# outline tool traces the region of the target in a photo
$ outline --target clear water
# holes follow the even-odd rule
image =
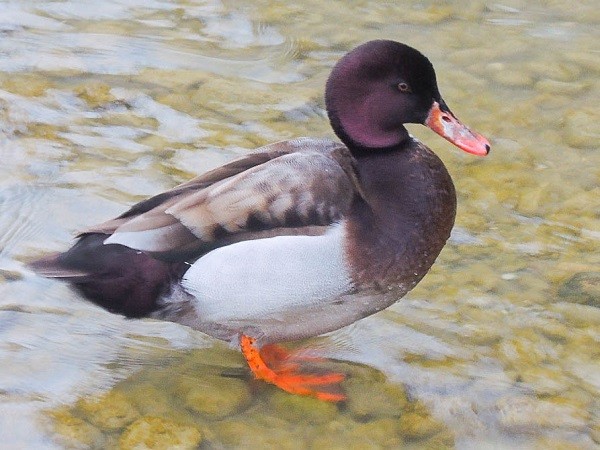
[[[389,310],[306,344],[340,360],[368,365],[386,374],[377,383],[401,387],[452,435],[444,445],[459,448],[597,448],[600,440],[600,314],[597,284],[582,290],[571,278],[600,273],[599,31],[600,9],[597,1],[440,2],[313,1],[167,1],[109,0],[102,2],[0,0],[0,368],[0,445],[4,448],[50,448],[80,445],[61,438],[50,417],[57,408],[70,408],[90,395],[110,392],[118,383],[138,383],[136,376],[161,371],[165,391],[181,381],[180,363],[206,357],[243,364],[234,352],[208,337],[173,324],[125,320],[89,305],[61,283],[38,278],[23,265],[44,253],[66,249],[76,231],[111,217],[134,203],[266,143],[296,136],[332,136],[323,110],[322,89],[331,66],[347,49],[372,38],[392,38],[417,47],[433,61],[444,98],[459,118],[492,140],[492,154],[481,160],[461,153],[422,127],[410,128],[446,162],[460,194],[457,225],[451,242],[418,288]],[[278,423],[277,441],[292,440],[301,448],[316,447],[314,435],[348,418],[340,408],[322,424],[306,419],[299,437],[298,419]],[[277,404],[263,400],[269,394],[255,394],[260,405],[233,416],[239,426],[279,414]],[[79,410],[80,417],[101,435],[90,446],[116,446],[122,429],[107,431]],[[205,437],[203,448],[236,446],[218,442],[220,420],[199,422]],[[404,444],[435,449],[430,440]],[[162,414],[175,420],[177,415],[168,408]],[[265,425],[255,433],[274,433]],[[177,411],[177,395],[168,400]]]

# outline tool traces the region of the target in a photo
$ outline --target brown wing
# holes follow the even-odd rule
[[[137,204],[121,216],[85,232],[113,233],[105,242],[122,244],[132,248],[170,257],[183,254],[199,255],[213,248],[237,241],[268,236],[298,234],[320,234],[330,224],[341,219],[349,209],[351,201],[358,192],[352,157],[343,145],[328,140],[300,139],[273,144],[198,177],[169,191]]]

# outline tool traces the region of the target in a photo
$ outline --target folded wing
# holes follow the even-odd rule
[[[210,250],[232,242],[278,235],[313,235],[323,233],[326,226],[340,220],[347,212],[354,197],[357,193],[353,160],[344,146],[328,140],[301,139],[273,144],[207,173],[173,189],[136,205],[120,217],[89,229],[84,232],[108,234],[105,244],[120,244],[136,250],[152,253],[158,258],[175,259],[201,255]]]

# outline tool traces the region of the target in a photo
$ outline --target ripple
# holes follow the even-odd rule
[[[11,186],[0,189],[0,258],[9,258],[14,251],[15,247],[23,241],[40,232],[43,227],[42,212],[41,204],[43,199],[46,195],[44,191],[38,188],[27,185],[19,185],[17,186]]]

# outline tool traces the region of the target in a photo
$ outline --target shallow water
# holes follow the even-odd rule
[[[584,449],[600,447],[600,115],[598,105],[600,88],[599,9],[597,1],[554,1],[450,2],[192,1],[16,2],[0,0],[0,377],[0,444],[5,448],[128,448],[149,415],[161,418],[147,429],[180,430],[179,438],[202,448],[262,447],[283,448],[505,448]],[[451,241],[428,276],[406,298],[388,310],[330,335],[299,344],[335,358],[352,376],[346,383],[350,401],[339,408],[305,399],[298,401],[247,379],[240,355],[212,339],[175,324],[125,320],[89,305],[62,284],[35,276],[23,264],[42,254],[67,248],[76,231],[111,217],[134,203],[265,143],[298,136],[331,136],[322,103],[323,84],[333,63],[352,46],[372,38],[393,38],[417,47],[433,61],[444,98],[460,119],[492,140],[492,154],[483,160],[463,154],[420,126],[410,130],[439,154],[454,178],[459,197],[457,225]],[[199,400],[195,387],[216,397]],[[217,412],[202,409],[225,401]],[[89,396],[100,396],[99,406]]]

